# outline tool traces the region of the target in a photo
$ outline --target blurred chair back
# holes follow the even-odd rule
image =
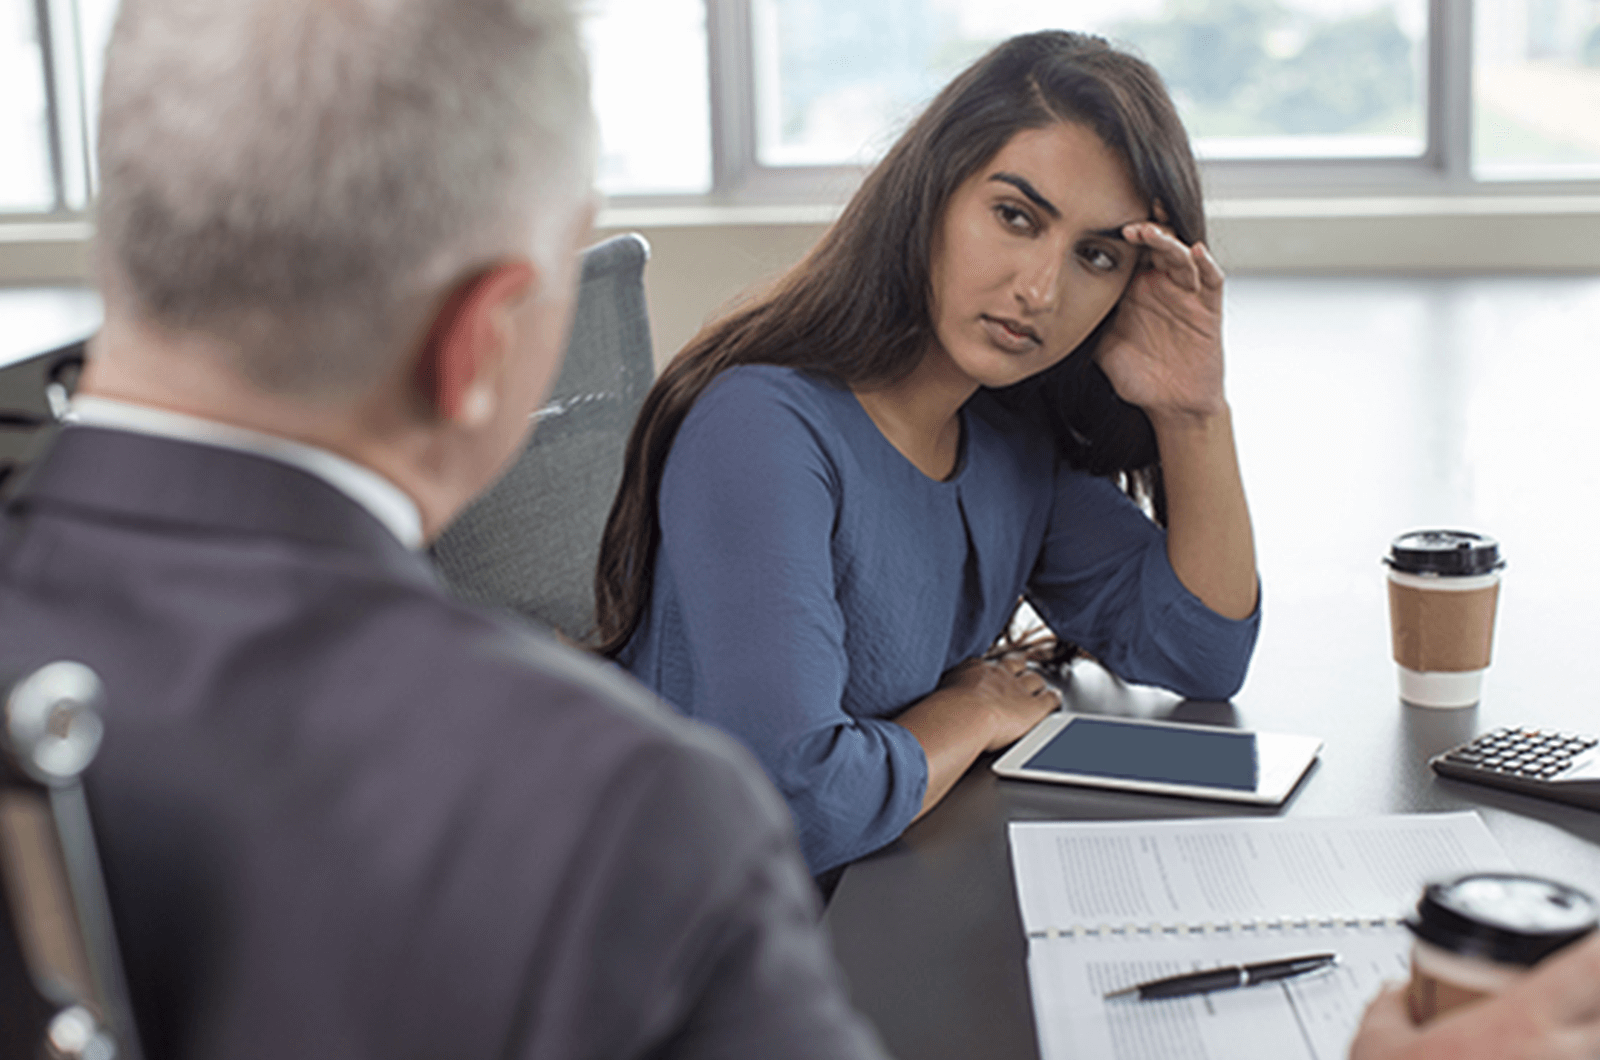
[[[65,412],[84,362],[87,339],[80,339],[55,348],[11,361],[0,368],[0,484],[33,453],[45,430],[59,421]]]
[[[138,1060],[140,1055],[81,778],[98,748],[102,731],[100,682],[92,670],[75,662],[54,662],[0,688],[0,866],[0,1013],[0,1055],[58,1060]]]
[[[526,447],[499,482],[462,514],[434,543],[433,555],[448,585],[463,599],[520,612],[581,641],[591,633],[595,622],[593,586],[600,536],[620,478],[627,435],[654,376],[643,273],[650,249],[643,238],[632,233],[607,240],[585,250],[572,332],[563,367],[548,402],[535,414],[536,428]]]

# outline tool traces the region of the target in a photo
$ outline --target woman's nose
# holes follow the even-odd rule
[[[1032,256],[1019,273],[1016,288],[1016,294],[1021,307],[1029,313],[1047,312],[1055,308],[1059,295],[1059,286],[1062,269],[1062,256],[1052,249]]]

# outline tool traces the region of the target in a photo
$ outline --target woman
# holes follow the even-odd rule
[[[821,874],[887,843],[942,797],[978,755],[1013,742],[1058,703],[1019,655],[984,660],[1024,593],[1061,639],[1084,647],[1123,678],[1222,699],[1237,690],[1255,638],[1257,591],[1252,540],[1222,387],[1221,274],[1206,249],[1198,179],[1185,134],[1154,71],[1096,38],[1049,31],[1006,41],[950,84],[874,170],[819,246],[769,293],[702,332],[667,367],[647,398],[629,443],[624,478],[605,533],[597,582],[601,647],[680,710],[732,732],[754,751],[790,805],[811,871]],[[1165,534],[1112,480],[1118,477],[1169,526]]]

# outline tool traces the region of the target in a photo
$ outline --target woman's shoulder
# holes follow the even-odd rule
[[[735,367],[720,374],[697,399],[676,434],[666,461],[663,496],[684,479],[741,483],[741,492],[766,495],[799,475],[836,484],[841,456],[849,446],[833,404],[838,394],[824,382],[792,369],[760,365]],[[846,388],[843,397],[855,400]]]
[[[819,373],[776,365],[737,365],[720,373],[698,397],[685,422],[685,427],[717,426],[764,433],[788,429],[797,424],[826,428],[829,434],[835,433],[856,399],[847,387]]]
[[[731,367],[719,373],[706,388],[700,400],[740,401],[755,400],[806,405],[829,405],[851,394],[847,387],[820,372],[770,364],[744,364]]]

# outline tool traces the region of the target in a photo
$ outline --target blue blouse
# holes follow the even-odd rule
[[[849,390],[812,374],[773,366],[742,366],[723,373],[697,400],[674,439],[660,492],[661,539],[649,608],[621,661],[677,710],[728,731],[751,748],[791,807],[804,855],[813,874],[855,859],[897,838],[919,811],[929,775],[922,747],[893,718],[935,689],[944,671],[992,646],[1023,594],[1058,635],[1084,647],[1119,677],[1200,698],[1226,699],[1243,683],[1260,616],[1234,622],[1211,611],[1180,584],[1166,557],[1165,536],[1112,482],[1066,468],[1042,428],[1029,429],[982,390],[962,410],[962,459],[952,479],[935,482],[890,444]]]

